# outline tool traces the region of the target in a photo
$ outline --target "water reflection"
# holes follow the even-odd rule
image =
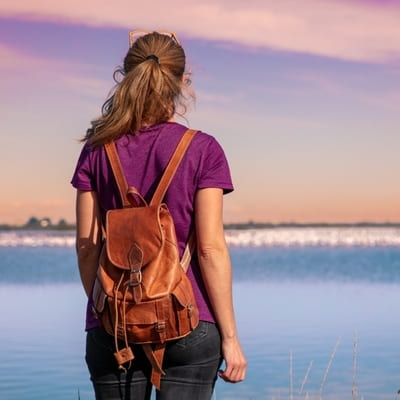
[[[322,378],[336,341],[340,337],[341,341],[330,369],[324,390],[323,399],[351,398],[354,330],[358,332],[358,355],[357,382],[360,396],[376,400],[393,399],[398,387],[398,377],[400,369],[400,350],[397,344],[400,331],[397,309],[400,299],[400,287],[396,285],[351,284],[294,282],[290,283],[262,283],[236,282],[234,286],[236,311],[242,339],[249,361],[248,379],[242,384],[232,386],[218,381],[217,388],[217,399],[277,399],[280,392],[281,399],[289,398],[289,351],[293,351],[293,386],[298,392],[311,359],[314,363],[304,389],[315,397],[318,393]],[[0,397],[6,399],[77,399],[78,389],[82,400],[94,398],[83,359],[84,349],[83,321],[84,317],[85,297],[79,284],[63,285],[3,285],[0,289],[0,311],[4,322],[0,331]]]

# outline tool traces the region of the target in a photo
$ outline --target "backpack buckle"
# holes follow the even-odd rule
[[[166,328],[166,324],[165,321],[160,321],[155,323],[155,330],[158,334],[159,333],[165,332]]]
[[[131,287],[139,286],[142,281],[142,273],[140,269],[136,269],[138,270],[130,270],[130,274],[129,285]]]

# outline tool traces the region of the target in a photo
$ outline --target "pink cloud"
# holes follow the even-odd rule
[[[13,70],[18,69],[24,69],[26,64],[35,67],[39,67],[42,63],[37,59],[31,56],[26,55],[13,49],[0,44],[0,58],[2,61],[0,65],[0,71],[4,72],[5,71]]]
[[[236,0],[204,0],[200,3],[194,0],[178,0],[164,1],[135,4],[127,0],[120,0],[117,4],[103,0],[98,1],[90,0],[83,2],[76,0],[63,1],[39,0],[33,2],[26,0],[15,1],[3,0],[0,4],[0,16],[67,22],[95,26],[113,26],[127,29],[138,28],[170,28],[186,36],[211,40],[224,40],[250,46],[314,54],[348,60],[383,62],[400,56],[400,4],[392,3],[334,0],[270,0],[246,2],[240,2]],[[167,22],[164,15],[168,15]]]
[[[30,55],[7,47],[0,44],[0,58],[2,61],[0,64],[0,80],[3,90],[7,88],[12,89],[19,87],[26,89],[37,87],[39,81],[43,90],[46,86],[52,88],[56,86],[66,89],[71,92],[75,91],[80,93],[80,95],[86,95],[95,98],[103,98],[105,93],[110,89],[110,81],[95,78],[91,76],[91,71],[96,67],[77,63],[61,61],[53,59],[48,59]],[[25,74],[27,65],[29,65],[29,75]]]

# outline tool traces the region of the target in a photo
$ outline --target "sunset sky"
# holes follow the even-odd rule
[[[25,223],[30,216],[49,217],[56,223],[62,217],[74,223],[74,191],[69,183],[81,148],[79,141],[92,119],[99,114],[100,108],[113,84],[112,73],[127,51],[129,29],[170,30],[175,32],[185,48],[197,98],[195,107],[186,116],[190,126],[212,134],[223,146],[229,160],[236,191],[225,198],[225,222],[313,222],[400,221],[400,22],[400,0],[250,0],[245,2],[237,0],[104,1],[2,0],[0,4],[0,55],[1,125],[0,172],[1,176],[0,223]]]

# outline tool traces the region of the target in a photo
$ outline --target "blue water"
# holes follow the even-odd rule
[[[248,376],[245,382],[235,385],[217,382],[215,399],[289,399],[292,385],[293,399],[318,399],[328,362],[333,357],[322,391],[322,399],[352,399],[354,351],[354,333],[358,335],[357,343],[355,384],[358,391],[358,398],[377,400],[394,399],[400,386],[400,321],[398,309],[400,302],[400,246],[329,246],[317,245],[295,246],[274,246],[265,247],[230,246],[234,275],[234,292],[237,321],[241,338],[249,363]],[[70,244],[51,245],[35,242],[35,245],[0,245],[0,314],[2,318],[0,333],[0,399],[83,399],[93,399],[93,393],[84,361],[84,323],[85,297],[80,285],[73,248]],[[311,361],[312,367],[300,396],[299,391]],[[331,355],[337,342],[337,351]]]

